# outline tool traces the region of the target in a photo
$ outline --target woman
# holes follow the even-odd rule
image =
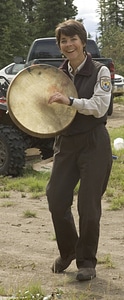
[[[98,62],[93,61],[90,54],[86,53],[87,34],[83,24],[75,20],[67,20],[57,26],[55,32],[58,45],[61,51],[66,58],[61,68],[73,81],[78,93],[78,99],[73,99],[71,94],[69,98],[58,92],[52,95],[49,100],[49,104],[56,102],[67,105],[71,105],[75,107],[77,111],[74,119],[70,125],[56,138],[54,149],[54,156],[53,167],[50,180],[47,186],[47,197],[54,227],[60,256],[55,261],[51,270],[55,273],[63,272],[71,263],[75,258],[78,270],[76,279],[80,281],[89,280],[96,276],[97,251],[99,238],[99,231],[101,212],[101,198],[106,189],[112,165],[112,155],[109,136],[106,128],[107,114],[110,102],[111,94],[111,82],[110,73],[107,67],[102,65]],[[79,181],[78,199],[77,206],[79,217],[79,232],[77,233],[71,209],[74,190]]]

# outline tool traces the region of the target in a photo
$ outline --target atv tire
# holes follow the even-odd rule
[[[23,136],[22,138],[21,133],[19,130],[12,126],[4,125],[0,125],[0,175],[5,175],[18,176],[22,174],[23,167],[25,164],[25,150]]]

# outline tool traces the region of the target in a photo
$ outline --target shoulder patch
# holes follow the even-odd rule
[[[101,89],[105,91],[105,92],[109,92],[111,88],[111,81],[110,77],[104,76],[106,77],[101,77],[100,81],[100,85]]]

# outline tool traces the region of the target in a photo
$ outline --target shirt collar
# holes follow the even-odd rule
[[[86,61],[87,57],[88,56],[86,56],[84,61],[79,65],[75,71],[75,73],[73,73],[73,68],[71,66],[69,60],[68,63],[68,71],[71,77],[72,77],[73,79],[76,74],[76,72],[77,74],[84,65]]]

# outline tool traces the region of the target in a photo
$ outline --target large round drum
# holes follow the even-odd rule
[[[74,108],[63,104],[54,103],[52,104],[48,104],[48,101],[51,95],[56,92],[60,92],[68,96],[77,97],[77,92],[75,87],[73,83],[69,77],[61,70],[49,65],[41,65],[33,65],[24,69],[17,74],[12,81],[8,89],[7,96],[7,101],[8,109],[10,116],[13,121],[20,129],[29,134],[33,136],[40,137],[51,137],[56,135],[59,133],[69,125],[75,117],[76,111]]]

